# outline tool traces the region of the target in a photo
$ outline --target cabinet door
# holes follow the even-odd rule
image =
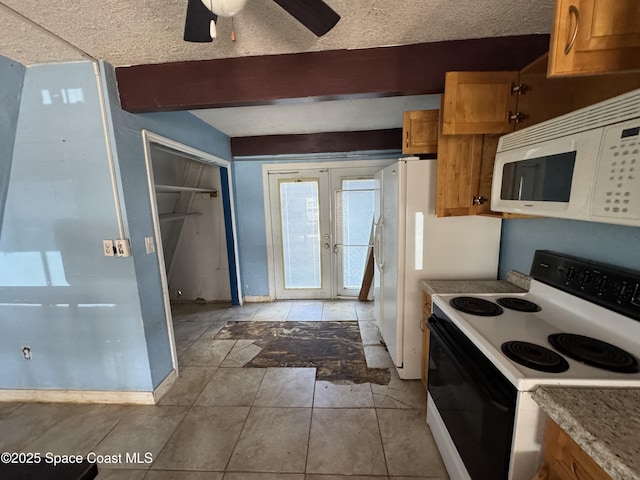
[[[555,17],[550,48],[549,76],[580,75],[640,70],[640,2],[636,0],[557,0]]]
[[[509,122],[509,115],[516,113],[518,95],[512,94],[512,85],[518,82],[519,72],[446,72],[443,107],[443,131],[444,135],[463,134],[508,133],[514,130],[514,124]]]
[[[436,217],[473,215],[477,213],[478,205],[473,205],[472,198],[478,194],[482,155],[483,135],[440,135],[438,146],[436,201]]]
[[[479,202],[476,206],[476,213],[480,215],[489,215],[502,217],[505,215],[501,212],[493,212],[490,208],[490,202],[492,187],[494,166],[498,142],[501,135],[484,135],[483,138],[482,152],[480,166],[480,171],[478,183],[478,190],[477,195]]]
[[[550,468],[553,473],[549,478],[568,479],[573,479],[577,478],[587,480],[611,480],[611,478],[571,437],[554,422],[549,420],[546,428],[543,447],[544,457]]]
[[[544,464],[540,466],[540,467],[536,473],[532,480],[549,480],[549,469],[548,465]]]
[[[403,145],[402,152],[408,154],[433,153],[437,153],[438,132],[439,110],[424,110],[420,111],[408,111],[403,113]]]

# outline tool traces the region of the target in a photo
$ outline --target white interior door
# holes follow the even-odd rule
[[[325,213],[330,211],[329,176],[327,169],[307,169],[294,172],[269,172],[269,197],[272,220],[272,235],[274,252],[275,286],[276,299],[303,299],[330,298],[332,294],[331,277],[331,267],[333,242],[330,225],[330,216]]]

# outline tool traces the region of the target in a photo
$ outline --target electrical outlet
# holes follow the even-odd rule
[[[155,251],[154,237],[152,236],[148,236],[146,237],[145,238],[145,245],[146,253],[149,254],[154,253]]]
[[[116,241],[115,239],[116,255],[119,257],[129,257],[131,254],[129,240],[127,239],[117,239]]]
[[[103,247],[104,255],[109,257],[113,257],[114,255],[114,244],[113,240],[103,240]]]

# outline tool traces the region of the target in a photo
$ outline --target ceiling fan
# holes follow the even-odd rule
[[[216,36],[215,26],[219,16],[232,17],[244,7],[246,0],[188,0],[187,10],[184,34],[184,40],[191,42],[211,42]],[[325,34],[333,28],[341,18],[338,14],[322,0],[273,0],[288,13],[319,37]]]

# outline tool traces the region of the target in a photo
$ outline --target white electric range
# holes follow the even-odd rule
[[[429,322],[431,333],[428,420],[451,478],[531,479],[541,461],[541,444],[545,418],[532,398],[533,390],[542,385],[597,387],[640,387],[640,274],[545,251],[537,251],[531,272],[533,278],[529,291],[522,294],[433,295],[433,315]]]

